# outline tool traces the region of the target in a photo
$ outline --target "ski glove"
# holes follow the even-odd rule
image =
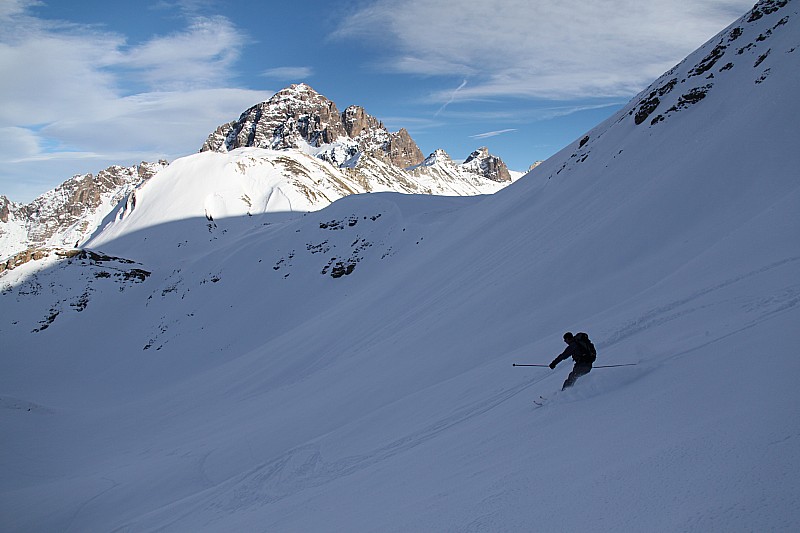
[[[556,363],[557,365],[556,361],[552,361],[554,362],[551,362],[549,366],[551,369],[555,369],[556,367]]]

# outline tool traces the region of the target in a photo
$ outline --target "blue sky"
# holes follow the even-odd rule
[[[635,94],[753,6],[753,0],[424,0],[361,0],[286,2],[171,0],[0,0],[0,194],[25,203],[75,174],[95,172],[113,164],[130,165],[143,160],[172,159],[197,151],[212,130],[291,83],[305,82],[335,102],[340,109],[359,104],[393,131],[405,126],[426,154],[443,147],[455,160],[463,160],[475,147],[486,146],[515,170],[524,170],[535,161],[547,158],[624,105]]]

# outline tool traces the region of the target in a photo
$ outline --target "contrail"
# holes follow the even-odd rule
[[[492,131],[468,136],[471,138],[478,139],[488,138],[511,132],[518,131],[514,128],[512,129],[507,129]]]
[[[449,100],[440,107],[434,115],[435,117],[442,113],[446,108],[450,104],[455,100],[457,93],[467,85],[467,81],[465,78],[460,85],[451,93]]]

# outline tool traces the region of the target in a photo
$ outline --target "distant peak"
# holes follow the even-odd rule
[[[465,164],[475,159],[482,159],[490,156],[488,148],[484,146],[479,148],[471,153],[464,162]]]
[[[440,163],[452,162],[450,157],[445,150],[441,149],[437,149],[427,157],[421,164],[421,166],[431,166],[435,164]]]
[[[292,84],[285,88],[279,92],[312,92],[317,93],[314,89],[305,83],[300,83],[298,84]]]
[[[489,179],[499,182],[504,182],[511,181],[511,177],[506,165],[500,158],[490,154],[488,147],[481,147],[471,153],[461,166],[471,169]]]

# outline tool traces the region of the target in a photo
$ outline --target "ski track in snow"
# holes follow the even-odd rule
[[[162,512],[173,517],[163,523],[157,520],[159,530],[166,529],[203,509],[214,508],[214,514],[232,514],[251,508],[256,508],[272,504],[308,489],[328,484],[409,451],[437,437],[453,427],[488,412],[536,384],[539,380],[522,383],[458,409],[449,415],[414,432],[365,453],[332,460],[325,460],[323,449],[324,436],[320,441],[299,446],[287,452],[282,456],[179,502],[169,505],[164,509],[151,513],[150,519]],[[175,516],[175,506],[188,507]],[[125,530],[135,524],[128,524],[118,529]],[[222,519],[217,515],[214,521]]]
[[[735,277],[729,279],[713,286],[700,290],[686,297],[681,298],[655,308],[611,334],[607,340],[597,341],[598,349],[605,349],[613,346],[648,329],[657,327],[678,319],[702,309],[719,305],[719,302],[710,302],[695,306],[687,305],[713,293],[717,292],[748,279],[765,274],[779,267],[799,261],[800,257],[791,257]],[[760,302],[746,304],[752,311],[759,310],[764,311],[764,315],[758,320],[754,324],[766,319],[772,314],[790,309],[800,303],[800,285],[795,284],[784,288],[772,296],[759,296]]]

